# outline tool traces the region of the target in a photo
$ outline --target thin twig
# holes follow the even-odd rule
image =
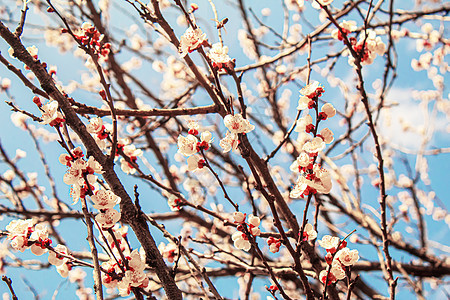
[[[8,277],[5,275],[4,276],[3,274],[2,279],[7,285],[9,289],[12,296],[12,298],[13,300],[17,300],[19,298],[16,295],[12,285],[12,280]]]

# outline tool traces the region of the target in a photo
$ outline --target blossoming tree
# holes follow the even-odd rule
[[[419,299],[442,298],[449,294],[445,284],[450,271],[448,240],[450,220],[446,207],[445,165],[448,161],[449,102],[444,85],[450,42],[445,35],[450,5],[444,1],[342,1],[334,0],[209,1],[153,0],[99,1],[29,0],[0,4],[0,50],[3,129],[0,134],[0,180],[2,224],[0,266],[7,298],[39,298],[44,292],[83,299],[110,299],[120,297],[142,299],[397,299],[415,296]],[[33,269],[53,280],[41,284]],[[71,289],[63,291],[58,283],[70,282]]]

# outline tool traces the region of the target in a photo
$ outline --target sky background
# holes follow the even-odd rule
[[[398,77],[387,98],[387,102],[395,102],[399,105],[391,111],[392,126],[379,128],[380,135],[389,137],[400,146],[415,150],[420,146],[418,136],[412,133],[404,134],[401,130],[400,119],[415,125],[424,123],[423,111],[412,97],[413,90],[433,89],[432,83],[427,77],[426,71],[414,72],[410,64],[410,58],[417,58],[421,55],[415,50],[415,40],[405,39],[395,45],[399,54],[398,67]],[[45,46],[41,30],[29,24],[41,26],[56,26],[54,22],[43,21],[39,14],[31,9],[28,14],[23,41],[26,46],[35,44],[39,49],[39,58],[48,64],[58,66],[57,78],[66,85],[73,80],[80,81],[85,69],[82,62],[70,53],[61,54],[57,49]],[[15,127],[10,120],[11,113],[7,104],[0,101],[0,119],[3,120],[0,132],[0,141],[10,157],[14,157],[17,148],[27,152],[27,156],[18,163],[24,172],[38,172],[38,183],[45,187],[50,196],[50,189],[41,163],[27,132]],[[12,278],[16,292],[20,299],[30,298],[31,294],[24,283],[24,277],[37,289],[42,299],[51,299],[57,289],[56,299],[74,299],[75,286],[59,276],[54,268],[40,271],[28,271],[24,273],[22,269],[8,268],[7,275]],[[251,62],[242,52],[237,39],[237,30],[242,27],[240,17],[228,1],[215,1],[220,18],[228,17],[229,21],[223,34],[224,44],[229,46],[229,55],[236,59],[237,67],[245,65]],[[429,166],[431,186],[442,203],[448,204],[448,171],[450,164],[448,153],[443,155],[427,157]],[[169,211],[166,201],[157,193],[141,181],[124,175],[119,166],[115,167],[127,191],[132,194],[133,184],[139,184],[139,192],[150,200],[142,202],[147,213]],[[62,152],[57,142],[41,143],[41,147],[45,149],[45,155],[56,183],[58,195],[68,204],[72,202],[69,196],[69,188],[61,181],[66,168],[57,162],[57,158]],[[13,82],[10,91],[0,95],[1,100],[13,100],[22,108],[39,115],[37,107],[30,101],[34,95],[3,67],[0,67],[0,78],[8,77]],[[249,5],[258,17],[279,32],[282,27],[282,8],[278,1],[266,0],[262,1],[248,1]],[[58,228],[65,239],[69,248],[77,251],[88,250],[88,245],[85,240],[85,227],[72,220],[64,220]],[[111,25],[112,29],[126,31],[132,23],[140,20],[130,18],[128,14],[133,12],[124,2],[117,6],[113,5],[109,16],[114,21]],[[429,148],[450,147],[448,119],[438,113],[435,121],[436,131],[429,144]],[[425,216],[429,238],[450,248],[448,238],[450,231],[444,222],[434,222],[430,216]],[[314,69],[310,79],[320,81],[325,87],[324,100],[331,102],[339,109],[343,108],[344,100],[340,90],[332,86]],[[206,23],[211,27],[213,17],[208,2],[199,0],[198,23],[207,34],[211,43],[218,42],[215,32],[206,29]],[[363,69],[368,93],[374,93],[373,85],[383,70],[383,58],[378,57],[373,65]],[[161,77],[148,64],[133,72],[158,90]],[[234,299],[238,298],[236,280],[230,278],[217,280],[217,286],[222,295]],[[351,81],[354,75],[346,60],[341,58],[334,71],[335,76]],[[70,94],[78,101],[99,106],[101,102],[98,96],[81,91],[76,91]],[[377,208],[377,190],[372,187],[369,182],[364,182],[363,195],[368,203]],[[340,50],[341,44],[330,45],[324,42],[322,47],[313,48],[312,59],[318,58],[328,51]],[[417,231],[400,224],[395,228],[402,232],[406,240],[417,240]],[[318,24],[318,12],[305,2],[306,9],[304,15],[311,24]],[[14,21],[18,20],[20,6],[16,6],[15,1],[0,1],[0,5],[6,5],[10,11]],[[375,259],[375,253],[372,247],[358,246],[362,259]],[[298,98],[298,87],[292,83],[283,88],[291,90],[291,107],[295,108]],[[269,294],[264,291],[264,285],[270,284],[269,280],[259,279],[255,287],[260,289],[262,300]],[[335,137],[344,132],[338,125],[338,119],[332,119],[328,125],[335,133]],[[409,291],[400,284],[398,290],[398,299],[406,299],[410,297]],[[177,234],[180,227],[178,222],[165,222],[166,226],[173,234]],[[23,253],[14,253],[22,259],[36,259],[28,250]],[[2,39],[0,45],[1,54],[11,60],[7,54],[8,47]],[[381,279],[381,274],[374,274],[372,282],[376,285],[386,285]],[[270,7],[272,14],[268,17],[261,17],[261,9],[265,7]],[[265,105],[257,103],[253,109],[261,111],[260,117],[264,118]],[[165,241],[159,232],[150,228],[157,242]],[[341,153],[349,145],[342,145],[333,150],[332,156]],[[293,204],[294,211],[302,211],[304,202],[298,201]],[[209,104],[209,99],[198,96],[196,104]],[[87,276],[86,285],[91,286],[91,270],[85,269]],[[169,10],[164,14],[170,19],[174,19],[176,15],[174,10]],[[273,149],[274,145],[270,140],[263,138],[265,145],[268,149]],[[253,72],[245,73],[244,80],[254,81]],[[292,161],[277,160],[286,170]],[[174,26],[178,37],[183,33],[185,27]],[[0,222],[3,229],[11,219],[5,216]],[[217,118],[214,116],[202,122],[204,126],[211,122],[216,122]],[[119,58],[125,61],[130,60],[131,54],[126,52]],[[0,16],[3,22],[11,26],[6,13]],[[299,67],[305,64],[306,55],[298,58]],[[0,164],[0,174],[9,168],[4,164]],[[347,164],[351,161],[347,158],[338,162],[339,165]],[[7,293],[6,287],[3,283],[0,287],[0,293]],[[397,175],[404,173],[403,167],[396,167]],[[150,153],[144,156],[153,164],[153,157]],[[413,155],[406,155],[414,168]],[[341,7],[342,1],[336,1],[332,4],[336,7]],[[432,294],[431,299],[439,299],[442,294]],[[270,44],[274,40],[269,36],[263,41]],[[173,148],[169,153],[169,157],[173,157],[177,149]],[[388,194],[395,194],[400,190],[393,188]],[[148,30],[146,34],[156,37],[156,33]],[[296,110],[291,109],[291,118],[295,118]],[[231,189],[231,195],[239,195],[238,191]],[[365,148],[369,149],[372,144],[370,138]],[[404,28],[412,28],[417,31],[417,26],[408,25]],[[257,96],[254,85],[248,87]],[[79,204],[71,208],[78,210],[82,209]],[[405,262],[409,261],[409,256],[403,254]],[[133,246],[138,245],[130,234]],[[393,249],[394,257],[398,258],[397,251]],[[304,24],[304,32],[308,32],[308,26]],[[370,153],[366,152],[360,155],[369,157]],[[33,209],[31,199],[27,207]],[[39,259],[46,262],[46,254]],[[18,62],[13,62],[17,67],[22,65]],[[42,127],[51,132],[51,127]],[[231,283],[235,289],[227,288]],[[192,55],[197,62],[198,56]],[[180,164],[171,159],[171,163]],[[275,53],[267,52],[267,56]],[[221,137],[216,137],[217,143]],[[319,238],[324,234],[319,232]],[[435,25],[436,21],[429,21]]]

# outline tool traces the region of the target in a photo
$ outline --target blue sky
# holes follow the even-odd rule
[[[432,83],[427,78],[426,71],[414,72],[410,65],[409,58],[418,58],[420,54],[415,49],[415,42],[409,38],[396,45],[399,54],[398,67],[398,78],[391,92],[386,98],[399,103],[398,109],[393,109],[394,119],[401,117],[416,123],[421,121],[421,113],[411,95],[413,89],[423,90],[432,88]],[[11,123],[9,107],[2,101],[0,105],[0,118],[4,120],[0,134],[0,140],[10,156],[14,156],[16,149],[24,149],[28,156],[17,163],[26,172],[37,172],[39,176],[39,184],[45,186],[49,194],[50,189],[41,163],[27,132],[20,130]],[[19,269],[9,268],[7,275],[12,278],[19,298],[24,299],[31,295],[24,286],[22,279],[24,275],[42,295],[44,299],[49,299],[56,289],[60,287],[57,299],[72,299],[75,289],[57,274],[53,267],[48,270],[23,272]],[[74,59],[70,53],[61,54],[54,48],[46,47],[42,39],[42,32],[33,30],[31,26],[26,25],[23,41],[27,46],[35,44],[39,47],[39,58],[51,65],[58,65],[58,79],[67,84],[72,80],[80,81],[81,75],[85,70],[81,61]],[[229,17],[224,34],[224,43],[230,47],[230,56],[236,59],[238,67],[251,62],[242,52],[237,41],[237,29],[242,27],[239,16],[226,1],[215,1],[220,17]],[[448,204],[447,171],[450,166],[448,154],[427,157],[429,165],[431,186],[443,203]],[[61,181],[66,168],[56,161],[62,151],[57,142],[46,143],[41,142],[53,176],[56,181],[58,193],[67,203],[71,203],[68,186]],[[157,200],[143,207],[148,212],[165,212],[169,210],[164,199],[139,180],[126,176],[116,167],[128,191],[132,194],[132,186],[138,182],[140,194]],[[282,29],[282,9],[280,5],[273,5],[274,1],[251,1],[250,5],[256,14],[278,31]],[[22,108],[39,114],[34,104],[30,101],[33,95],[3,67],[0,71],[0,78],[9,77],[12,81],[12,86],[9,92],[14,101]],[[85,228],[72,221],[64,221],[59,228],[66,239],[69,247],[77,251],[88,250],[88,245],[85,241]],[[437,128],[435,135],[430,143],[430,147],[448,147],[450,142],[447,130],[448,122],[443,115],[438,114],[436,118]],[[438,223],[426,216],[429,238],[450,247],[447,237],[450,232],[443,222]],[[339,109],[343,109],[344,101],[341,91],[337,88],[332,88],[321,75],[313,70],[311,78],[320,81],[326,88],[325,100],[331,102]],[[206,24],[212,25],[212,14],[207,1],[197,1],[200,7],[197,15],[202,17],[197,22],[205,29],[211,42],[218,42],[214,32],[206,30]],[[368,93],[374,92],[370,84],[380,77],[383,67],[383,58],[378,57],[373,65],[367,67],[364,72]],[[386,131],[395,135],[393,139],[403,146],[415,149],[417,136],[404,136],[398,129],[399,124],[395,124]],[[238,298],[236,280],[232,278],[217,281],[218,290],[226,297]],[[160,75],[151,70],[151,66],[146,65],[134,73],[144,79],[158,90]],[[340,59],[334,71],[336,76],[350,80],[354,74],[346,59]],[[81,102],[100,106],[100,98],[96,95],[81,91],[77,91],[70,95]],[[112,20],[121,20],[112,24],[112,28],[122,29],[132,22],[115,7],[111,14]],[[377,192],[367,181],[362,193],[365,199],[376,208]],[[305,15],[309,22],[316,24],[318,20],[317,11],[311,8],[309,3],[305,3],[306,8]],[[313,48],[312,59],[320,57],[330,50],[330,46],[323,42],[322,47]],[[292,90],[291,107],[295,107],[298,95],[298,88],[292,83],[284,88]],[[361,246],[360,251],[365,251],[364,256],[368,259],[376,259],[373,248]],[[40,24],[42,19],[31,10],[27,19],[30,24]],[[405,299],[411,296],[408,290],[399,287],[398,299]],[[175,222],[167,222],[168,229],[176,234],[180,226]],[[260,11],[264,7],[270,7],[273,13],[268,17],[262,17]],[[263,285],[269,284],[268,280],[262,280],[254,286],[261,289],[261,293],[264,298]],[[333,120],[329,122],[336,127],[335,137],[345,131],[337,128],[339,120]],[[2,40],[0,46],[1,54],[10,59],[6,52],[8,48]],[[210,101],[200,93],[196,104],[206,104]],[[330,155],[337,155],[347,148],[346,144],[336,148]],[[34,256],[27,252],[14,254],[23,259],[30,259]],[[150,228],[158,243],[164,240],[158,231]],[[293,206],[298,212],[303,209],[303,201],[298,201]],[[272,149],[275,145],[268,139],[262,138],[268,149]],[[254,82],[253,72],[245,73],[244,79]],[[305,65],[306,56],[298,57],[298,66]],[[175,27],[178,36],[183,33],[184,27]],[[5,217],[0,223],[4,228],[10,219]],[[155,161],[150,153],[145,156],[151,164]],[[175,17],[174,10],[167,12],[168,19]],[[123,61],[128,60],[130,53],[119,56]],[[264,41],[269,44],[273,43],[274,39],[268,36]],[[14,20],[18,19],[18,9],[11,9],[14,13]],[[340,43],[331,46],[332,51],[340,49]],[[280,162],[283,167],[288,168],[291,161]],[[86,284],[89,285],[91,270],[84,270],[88,273]],[[3,93],[0,100],[9,100],[9,95]],[[400,165],[396,170],[398,175],[405,171]],[[0,174],[7,169],[4,164],[0,164]],[[405,226],[400,224],[397,230],[405,232]],[[348,159],[337,162],[340,165],[349,163]],[[238,197],[240,193],[232,189],[232,195]],[[0,292],[6,292],[5,286],[0,284]],[[341,1],[335,1],[335,7],[340,7]],[[371,154],[367,152],[360,154],[366,158]],[[413,156],[407,155],[413,167]],[[295,116],[296,110],[291,110],[291,118]],[[254,86],[248,86],[256,96]],[[417,26],[406,25],[411,28],[417,31]],[[368,141],[366,150],[374,143]],[[390,193],[395,194],[399,189],[392,189]],[[418,235],[414,230],[411,234],[414,238]],[[233,282],[234,289],[226,288]],[[148,31],[151,36],[156,37],[156,33]],[[305,33],[308,29],[307,25],[303,24]],[[175,148],[168,152],[173,156]],[[198,62],[198,56],[193,54],[194,59]],[[409,256],[404,256],[405,261],[409,261]],[[15,62],[16,66],[20,67],[21,63]],[[377,284],[385,284],[378,279]],[[268,56],[276,52],[267,52]],[[33,209],[33,203],[27,204]],[[47,260],[45,254],[41,260]],[[48,126],[44,129],[52,131]],[[78,205],[73,209],[81,209]],[[217,143],[221,137],[216,137]],[[406,233],[405,239],[410,239]],[[266,106],[261,105],[260,110]]]

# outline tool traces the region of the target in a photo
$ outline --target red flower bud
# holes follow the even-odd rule
[[[101,90],[99,93],[103,100],[106,100],[107,99],[105,90]]]
[[[33,102],[39,107],[42,107],[42,104],[40,98],[38,96],[34,96],[33,98]]]
[[[328,119],[327,118],[327,116],[325,112],[320,112],[318,116],[319,116],[319,119],[324,120]]]

